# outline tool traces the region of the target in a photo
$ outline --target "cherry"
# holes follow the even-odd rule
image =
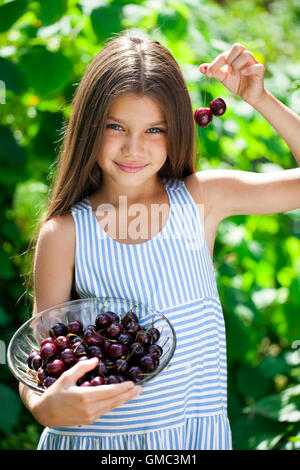
[[[137,382],[143,378],[144,374],[142,370],[139,366],[131,366],[128,372],[129,377],[135,382]]]
[[[157,342],[160,337],[160,333],[158,329],[153,327],[149,329],[148,332],[152,337],[152,339],[154,343]]]
[[[161,346],[157,344],[154,344],[150,345],[148,349],[148,353],[155,353],[158,357],[162,357],[161,356],[163,352],[163,350]]]
[[[67,326],[67,328],[68,332],[74,334],[79,335],[82,333],[83,329],[83,323],[78,320],[77,320],[70,322]]]
[[[59,336],[66,336],[68,332],[67,327],[62,323],[55,323],[49,331],[49,335],[54,338],[56,338]]]
[[[209,103],[209,106],[213,115],[218,116],[220,116],[224,114],[226,110],[226,105],[225,101],[221,98],[216,98]]]
[[[128,365],[128,361],[127,363],[126,360],[121,359],[117,359],[115,363],[116,369],[116,371],[126,375],[127,372],[129,367]]]
[[[139,357],[143,356],[145,354],[145,350],[141,343],[137,342],[134,342],[130,347],[131,351],[134,356]]]
[[[54,377],[59,377],[66,369],[65,365],[63,361],[58,359],[56,359],[51,362],[48,362],[46,366],[46,373]]]
[[[141,357],[141,358],[139,362],[142,367],[146,370],[150,372],[154,371],[156,368],[158,364],[157,363],[151,356],[146,354],[145,356]]]
[[[58,336],[54,341],[55,346],[57,347],[58,351],[61,351],[65,349],[70,347],[71,346],[71,342],[69,338],[65,336]]]
[[[136,341],[142,342],[141,343],[141,344],[146,345],[150,345],[151,339],[151,335],[144,330],[138,330],[136,334]]]
[[[47,376],[46,372],[42,369],[40,369],[39,371],[38,369],[37,376],[37,382],[38,386],[43,386],[45,380]]]
[[[103,341],[103,337],[93,328],[95,327],[88,327],[84,330],[84,334],[83,339],[86,344],[90,346],[95,345],[101,345]]]
[[[126,357],[127,349],[125,345],[120,343],[111,343],[108,353],[109,353],[109,357],[113,359],[125,358]]]
[[[119,323],[113,322],[107,329],[107,334],[112,338],[117,338],[120,334],[124,332],[124,327]]]
[[[111,325],[112,321],[113,323],[111,316],[106,313],[102,313],[98,315],[97,316],[95,322],[97,327],[100,329],[106,328]]]
[[[108,312],[105,312],[107,316],[108,315],[112,320],[112,322],[119,322],[120,318],[118,317],[120,316],[115,313],[110,311],[106,311]]]
[[[42,361],[43,363],[41,356],[38,354],[37,354],[33,357],[32,361],[32,365],[33,369],[37,371],[42,365]]]
[[[84,387],[88,386],[92,386],[92,385],[89,381],[85,381],[83,382],[78,386]]]
[[[198,126],[203,127],[203,128],[208,126],[211,123],[212,119],[212,112],[210,108],[200,107],[195,111],[194,115],[194,119],[198,125]]]
[[[55,358],[58,352],[57,349],[56,345],[53,343],[47,343],[43,345],[40,350],[40,355],[43,360],[48,360],[52,358]]]
[[[104,379],[102,377],[98,376],[97,376],[91,380],[90,383],[93,386],[98,386],[103,384],[104,383]]]
[[[77,361],[75,352],[72,349],[68,348],[66,349],[64,349],[60,354],[60,358],[64,363],[65,365],[69,367],[75,364]]]
[[[54,343],[54,341],[55,341],[53,337],[47,337],[49,338],[45,338],[44,341],[43,339],[40,345],[41,346],[42,346],[47,343]]]
[[[127,346],[129,346],[133,343],[133,339],[131,335],[128,333],[127,332],[120,334],[120,336],[118,338],[118,342],[119,342]]]
[[[94,370],[96,375],[102,376],[106,376],[108,374],[108,370],[105,364],[105,363],[100,360],[99,364],[98,364]]]
[[[29,368],[32,369],[32,361],[35,356],[39,355],[38,352],[34,351],[33,351],[28,355],[27,359],[27,363]]]
[[[50,376],[48,376],[44,379],[43,386],[47,388],[53,384],[57,379],[57,378]]]
[[[98,357],[99,359],[104,357],[104,353],[101,347],[100,346],[92,345],[94,346],[89,346],[87,350],[87,353],[90,358],[93,357]]]

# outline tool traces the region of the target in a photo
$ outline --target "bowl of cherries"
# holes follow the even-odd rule
[[[67,370],[74,366],[79,361],[83,361],[96,356],[99,360],[97,366],[77,381],[77,386],[92,386],[123,382],[129,380],[139,384],[144,384],[156,376],[167,367],[176,349],[176,333],[170,321],[161,313],[133,300],[108,297],[87,298],[65,302],[45,310],[33,316],[20,327],[13,336],[9,344],[7,353],[8,365],[15,378],[37,392],[42,393],[49,387]]]

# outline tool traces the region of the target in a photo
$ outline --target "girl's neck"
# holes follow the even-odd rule
[[[139,186],[129,187],[125,186],[121,186],[112,181],[109,182],[103,181],[99,189],[93,196],[95,202],[112,204],[117,209],[120,203],[120,196],[123,201],[125,196],[126,202],[128,206],[139,203],[148,203],[155,199],[165,192],[163,182],[158,177]]]

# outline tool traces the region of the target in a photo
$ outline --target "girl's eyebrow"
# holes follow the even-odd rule
[[[126,122],[122,120],[111,115],[107,115],[109,116],[106,118],[114,120],[121,123],[125,123]],[[165,124],[168,123],[164,120],[162,121],[158,121],[153,123],[147,124],[150,126],[152,126],[161,124]]]

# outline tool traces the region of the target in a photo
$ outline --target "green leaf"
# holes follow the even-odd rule
[[[112,5],[108,5],[102,6],[93,10],[90,17],[91,21],[92,27],[99,41],[102,42],[114,33],[119,33],[121,30],[121,7]]]
[[[0,78],[5,84],[5,88],[19,94],[25,92],[26,88],[23,75],[19,67],[15,64],[6,58],[0,57]]]
[[[22,408],[20,399],[18,395],[10,388],[4,384],[0,384],[0,393],[1,411],[0,430],[5,433],[8,433],[12,432],[13,428],[19,421],[20,415]]]
[[[28,86],[33,88],[37,94],[44,98],[48,98],[53,97],[60,93],[69,82],[72,76],[72,63],[61,51],[53,52],[48,51],[43,45],[37,45],[28,50],[21,58],[21,64],[25,74]]]
[[[42,26],[46,26],[52,24],[56,22],[65,14],[68,4],[67,0],[40,0],[40,12],[39,17],[42,23]]]
[[[251,412],[278,422],[298,422],[300,419],[300,385],[294,387],[288,388],[278,395],[271,395],[262,399],[255,404],[251,406],[247,409]]]
[[[9,127],[0,126],[0,140],[1,144],[0,149],[0,160],[5,160],[10,163],[16,165],[25,164],[25,152],[24,148],[19,146],[14,137]]]
[[[15,22],[27,12],[28,6],[28,1],[19,1],[17,0],[0,6],[0,33],[8,31]]]

